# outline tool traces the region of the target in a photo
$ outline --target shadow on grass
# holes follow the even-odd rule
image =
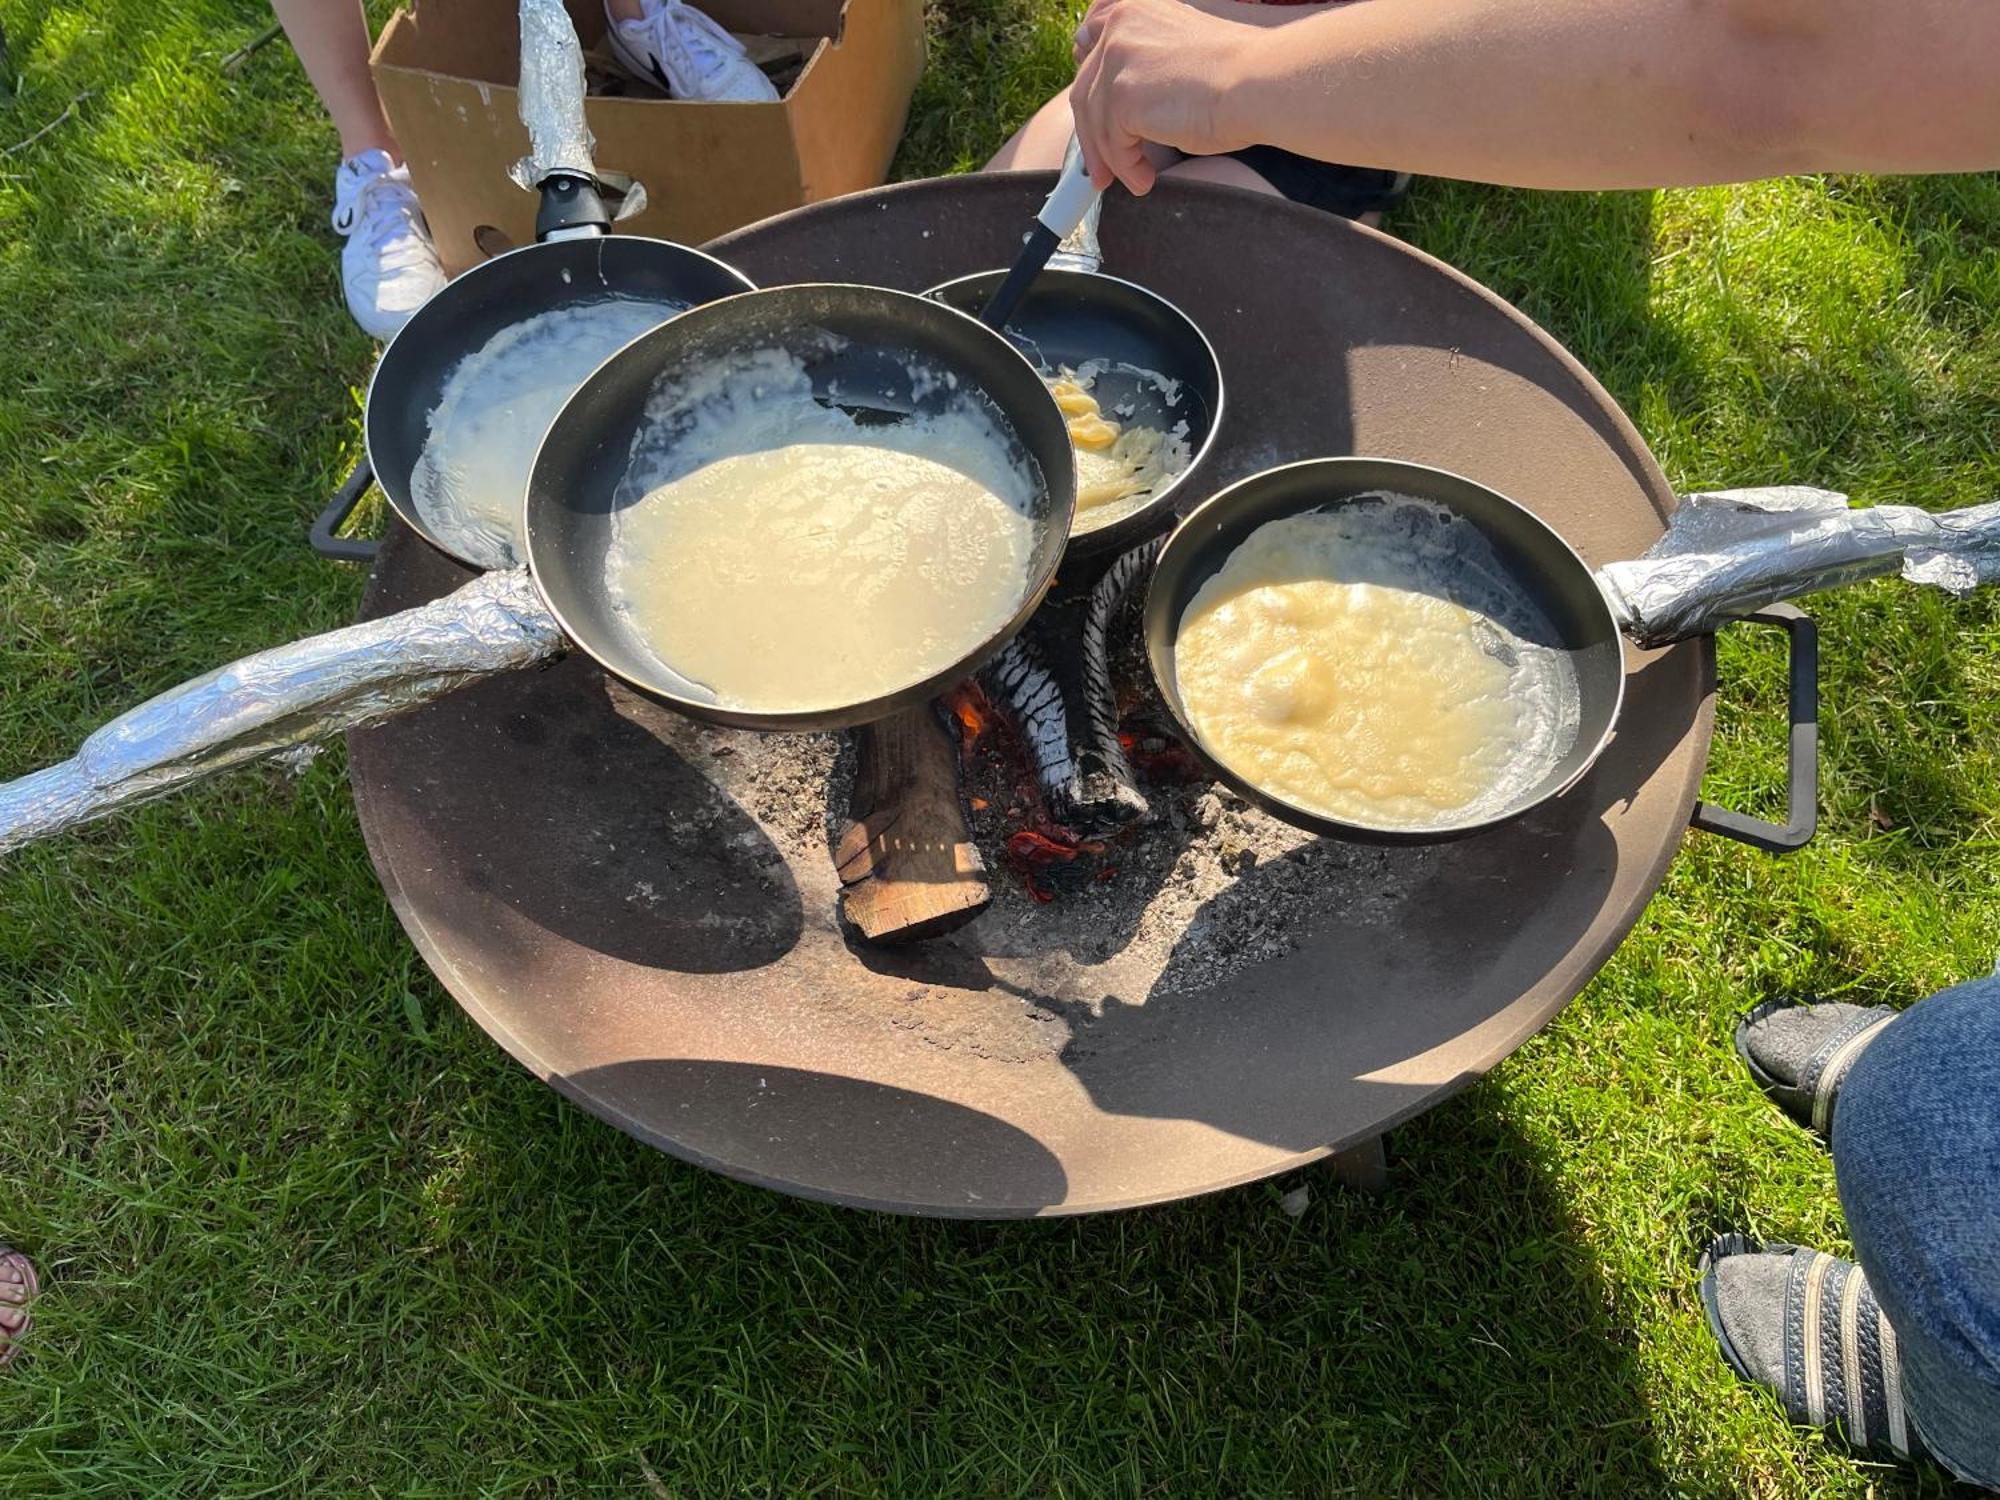
[[[475,1307],[499,1285],[537,1300],[570,1368],[586,1385],[613,1378],[664,1381],[663,1433],[711,1420],[743,1424],[746,1449],[775,1417],[785,1440],[751,1453],[737,1476],[775,1492],[922,1485],[965,1493],[1467,1493],[1665,1493],[1631,1332],[1607,1309],[1606,1283],[1533,1144],[1488,1108],[1483,1090],[1405,1131],[1387,1195],[1373,1200],[1339,1189],[1324,1171],[1297,1175],[1315,1199],[1295,1222],[1266,1185],[1143,1213],[1038,1225],[988,1226],[905,1220],[802,1205],[663,1165],[634,1150],[605,1152],[607,1179],[579,1192],[561,1156],[520,1151],[514,1138],[465,1139],[482,1170],[459,1183],[465,1194],[534,1214],[549,1226],[545,1242],[512,1246],[564,1271],[558,1279],[466,1249],[457,1276]],[[472,1356],[494,1384],[551,1394],[550,1376],[526,1342],[487,1345]],[[702,1476],[673,1470],[675,1438],[653,1444],[649,1459],[673,1489]],[[663,1173],[691,1218],[663,1224],[651,1180]],[[687,1313],[699,1307],[708,1322],[696,1349],[688,1344]],[[745,1404],[718,1411],[704,1393],[728,1386]],[[631,1205],[607,1215],[607,1194]]]

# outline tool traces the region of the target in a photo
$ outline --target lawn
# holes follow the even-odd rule
[[[1315,1172],[1169,1208],[1083,1221],[989,1227],[861,1216],[736,1185],[652,1153],[557,1099],[468,1023],[415,958],[369,871],[336,750],[299,777],[250,774],[0,863],[0,1236],[32,1251],[49,1281],[31,1356],[0,1377],[0,1494],[255,1493],[765,1495],[1941,1495],[1940,1479],[1856,1462],[1786,1426],[1773,1402],[1728,1378],[1701,1324],[1693,1261],[1716,1228],[1843,1245],[1828,1161],[1760,1099],[1728,1049],[1734,1017],[1774,993],[1904,1002],[1991,967],[2000,948],[2000,609],[1879,583],[1821,603],[1827,713],[1820,840],[1786,861],[1694,834],[1631,941],[1563,1017],[1482,1085],[1394,1136],[1391,1191],[1362,1198]],[[358,409],[373,350],[340,308],[326,190],[335,144],[289,51],[270,47],[232,80],[216,64],[268,19],[254,0],[1,0],[0,135],[0,775],[57,759],[106,716],[227,656],[348,619],[362,580],[306,551],[304,527],[359,451]],[[1601,375],[1681,486],[1812,481],[1874,501],[1949,507],[1993,497],[2000,392],[2000,183],[1815,179],[1705,192],[1565,198],[1425,183],[1392,227],[1518,302]],[[937,0],[933,53],[898,173],[975,165],[1066,73],[1061,0]],[[1777,795],[1781,677],[1775,649],[1728,640],[1711,797],[1771,808]],[[1314,1201],[1294,1219],[1278,1197],[1304,1181]],[[34,145],[9,148],[88,97]]]

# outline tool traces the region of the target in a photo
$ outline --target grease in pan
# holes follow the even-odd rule
[[[1067,420],[1077,472],[1077,500],[1072,536],[1094,531],[1136,511],[1189,466],[1191,453],[1185,419],[1169,431],[1131,421],[1128,410],[1103,410],[1094,387],[1108,366],[1093,360],[1074,370],[1065,367],[1043,378]],[[1171,397],[1178,387],[1160,374],[1120,365],[1117,372],[1156,386]]]

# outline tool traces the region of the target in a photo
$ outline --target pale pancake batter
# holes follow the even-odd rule
[[[617,514],[607,573],[614,603],[648,639],[665,665],[709,689],[723,705],[749,710],[802,711],[861,703],[918,682],[970,652],[1002,626],[1023,598],[1034,537],[1030,486],[989,414],[968,398],[944,413],[882,426],[859,426],[843,411],[816,404],[797,362],[773,353],[698,392],[683,392],[648,416],[673,435],[671,442],[643,437],[636,448]]]
[[[1104,413],[1092,390],[1093,366],[1077,371],[1066,369],[1045,380],[1068,424],[1076,466],[1077,497],[1072,536],[1095,530],[1137,510],[1157,490],[1187,468],[1191,457],[1184,430],[1170,433],[1142,425],[1124,425]]]
[[[1421,502],[1390,500],[1286,517],[1260,526],[1199,589],[1184,613],[1175,646],[1175,671],[1186,714],[1205,748],[1249,782],[1306,810],[1371,826],[1417,830],[1469,821],[1501,805],[1545,766],[1547,749],[1575,719],[1574,676],[1539,615],[1490,562],[1490,547],[1473,526]]]
[[[532,462],[541,441],[565,401],[611,353],[685,308],[683,304],[624,297],[610,297],[546,311],[502,330],[455,366],[429,419],[429,436],[411,477],[412,500],[419,517],[453,552],[483,568],[508,567],[520,561],[520,529]]]

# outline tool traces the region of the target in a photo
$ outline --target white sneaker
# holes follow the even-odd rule
[[[774,102],[781,97],[773,84],[748,57],[741,44],[715,20],[682,0],[642,0],[643,18],[624,21],[606,11],[610,24],[606,37],[618,61],[637,77],[654,80],[674,99],[703,101]]]
[[[336,175],[332,228],[348,239],[341,256],[346,301],[361,329],[379,340],[391,337],[447,281],[405,167],[393,163],[379,148],[344,161]]]

